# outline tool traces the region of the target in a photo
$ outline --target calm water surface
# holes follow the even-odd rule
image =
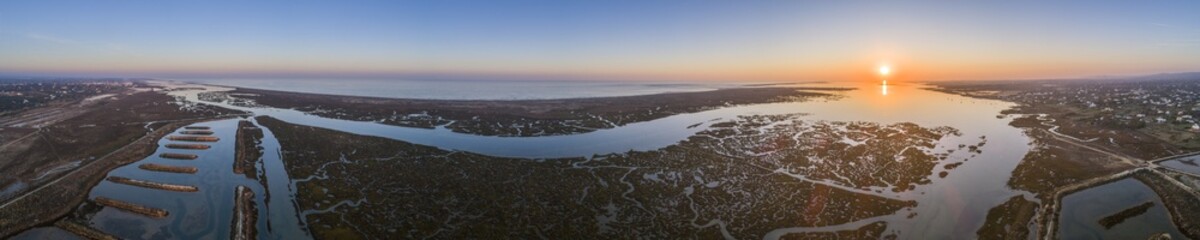
[[[670,92],[687,92],[712,90],[740,85],[735,83],[647,82],[613,81],[510,81],[424,80],[373,79],[249,79],[240,78],[236,79],[188,79],[188,81],[227,86],[298,92],[343,95],[398,98],[433,99],[484,99],[493,100],[574,98],[643,95]]]
[[[1158,164],[1160,165],[1184,172],[1189,173],[1196,175],[1200,175],[1200,155],[1185,157],[1178,159],[1163,161]]]
[[[1006,102],[968,98],[921,89],[924,85],[902,83],[887,86],[874,82],[831,84],[803,84],[808,87],[854,87],[858,89],[839,93],[846,96],[840,100],[747,105],[673,116],[594,132],[562,136],[532,137],[497,137],[455,133],[443,128],[433,129],[399,127],[376,123],[330,119],[287,109],[234,107],[221,103],[210,103],[250,111],[258,115],[267,115],[292,123],[319,127],[358,134],[383,137],[452,150],[467,151],[496,156],[540,158],[591,156],[597,154],[619,153],[631,150],[646,151],[659,149],[677,143],[723,119],[731,119],[741,115],[808,113],[806,120],[865,121],[888,123],[911,122],[927,127],[948,126],[962,130],[963,136],[944,138],[938,148],[954,148],[961,144],[975,144],[984,136],[987,141],[980,154],[956,169],[944,179],[934,177],[933,183],[901,194],[884,193],[879,195],[893,198],[917,200],[920,206],[912,210],[903,210],[894,214],[841,225],[812,228],[795,228],[779,229],[767,237],[795,231],[828,231],[855,228],[866,223],[880,220],[889,222],[889,231],[907,239],[942,238],[970,238],[982,224],[988,210],[1015,195],[1031,197],[1030,193],[1010,189],[1006,184],[1013,169],[1029,149],[1029,140],[1021,131],[1008,125],[1010,119],[997,117],[998,112],[1013,105]],[[179,91],[172,93],[197,102],[196,93],[229,89],[207,86],[208,90]],[[957,151],[950,159],[971,158],[969,151]],[[939,164],[930,175],[942,170]],[[699,127],[687,128],[699,122]]]
[[[1173,239],[1186,239],[1174,225],[1161,200],[1153,190],[1138,180],[1131,178],[1127,178],[1078,192],[1063,197],[1059,220],[1058,236],[1063,239],[1144,239],[1152,234],[1169,233]],[[1127,219],[1123,222],[1114,226],[1110,229],[1106,229],[1099,223],[1100,219],[1146,202],[1153,202],[1154,206],[1142,214]]]
[[[237,124],[240,119],[228,119],[217,121],[196,123],[192,126],[209,126],[220,141],[211,143],[203,143],[212,147],[204,150],[170,149],[164,146],[169,143],[180,143],[163,138],[159,142],[160,147],[154,154],[143,160],[113,170],[107,175],[164,183],[198,186],[199,192],[175,192],[144,188],[103,181],[91,190],[88,198],[105,197],[167,210],[170,214],[160,220],[111,208],[104,208],[92,216],[89,221],[92,227],[123,238],[134,239],[218,239],[228,238],[233,218],[235,189],[239,184],[248,187],[255,193],[258,216],[259,239],[300,239],[309,238],[297,217],[289,180],[278,156],[278,143],[272,138],[265,138],[263,145],[265,151],[262,163],[257,167],[259,176],[267,178],[267,188],[257,181],[233,172]],[[184,174],[149,171],[138,168],[139,164],[152,163],[179,166],[195,166],[200,170],[195,174]],[[179,160],[160,158],[159,154],[167,152],[197,154],[199,158],[192,160]]]

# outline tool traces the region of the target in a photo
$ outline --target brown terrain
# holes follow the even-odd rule
[[[894,235],[884,235],[883,233],[886,229],[887,224],[884,222],[875,222],[862,227],[858,229],[842,231],[832,232],[804,233],[795,233],[784,235],[780,239],[796,240],[811,239],[817,240],[822,239],[883,239],[894,238]]]
[[[1071,143],[1069,139],[1058,138],[1038,125],[1021,125],[1025,122],[1023,118],[1015,120],[1012,125],[1025,129],[1026,135],[1031,137],[1033,148],[1027,153],[1022,161],[1013,172],[1008,184],[1015,188],[1031,192],[1044,201],[1050,200],[1058,188],[1081,182],[1085,180],[1110,175],[1137,167],[1132,163],[1123,161],[1116,157],[1089,149]]]
[[[1151,159],[1200,150],[1200,135],[1190,127],[1195,123],[1200,123],[1200,81],[1188,80],[1111,80],[1107,81],[1091,80],[1049,80],[1043,81],[950,82],[938,83],[931,90],[978,98],[1003,100],[1020,104],[1001,114],[1044,114],[1044,128],[1058,127],[1055,132],[1081,140],[1085,144],[1103,148],[1114,153],[1144,159]]]
[[[0,154],[0,187],[22,182],[24,187],[0,197],[0,236],[8,236],[34,226],[48,224],[66,214],[86,198],[88,190],[103,178],[109,170],[141,159],[151,154],[158,147],[157,140],[180,127],[190,123],[240,113],[229,110],[202,105],[184,107],[173,98],[160,92],[126,89],[103,99],[80,100],[76,103],[50,104],[16,110],[33,112],[50,111],[63,111],[72,113],[52,118],[33,118],[34,125],[27,124],[27,114],[19,112],[4,115],[11,125],[3,130],[0,139],[5,139]],[[12,137],[22,133],[27,135],[20,137]],[[10,126],[29,126],[34,128]]]
[[[1200,200],[1200,194],[1196,190],[1175,184],[1168,178],[1175,177],[1187,177],[1179,174],[1168,172],[1164,174],[1156,174],[1148,172],[1139,172],[1133,176],[1151,188],[1159,195],[1168,211],[1173,217],[1173,221],[1183,234],[1193,239],[1200,239],[1200,220],[1193,216],[1200,216]]]
[[[67,214],[85,200],[91,187],[103,179],[107,172],[117,167],[143,159],[155,151],[158,139],[174,131],[175,128],[192,123],[194,120],[171,123],[114,152],[66,173],[52,181],[39,186],[16,198],[7,200],[0,206],[0,236],[9,236],[29,228],[51,222]]]
[[[582,158],[537,160],[490,157],[467,152],[449,151],[384,138],[355,135],[319,128],[291,124],[267,117],[258,117],[257,122],[270,129],[281,144],[288,173],[296,181],[299,210],[319,210],[302,216],[316,238],[355,239],[389,236],[405,238],[436,237],[440,238],[568,236],[647,237],[752,238],[782,227],[838,225],[871,217],[893,214],[917,203],[875,195],[870,189],[906,192],[914,185],[927,184],[938,162],[964,160],[944,158],[945,154],[929,147],[945,136],[959,134],[953,128],[927,128],[907,123],[888,125],[857,122],[810,122],[793,120],[788,116],[758,116],[741,118],[700,133],[679,144],[658,150]],[[854,231],[786,235],[790,238],[882,237],[885,223],[873,223]],[[851,145],[842,142],[849,137],[867,144]],[[832,159],[875,159],[867,161],[836,161]],[[903,161],[893,159],[897,155],[907,156]]]
[[[1035,216],[1039,207],[1037,203],[1027,200],[1021,196],[1014,196],[1001,205],[989,210],[987,221],[982,228],[977,231],[978,237],[982,239],[1009,239],[1014,240],[1029,239],[1030,233],[1029,225]]]
[[[1182,180],[1165,178],[1159,175],[1183,175],[1166,168],[1155,167],[1151,160],[1200,150],[1200,146],[1195,143],[1199,136],[1186,127],[1194,123],[1200,101],[1200,84],[1190,81],[1017,81],[1013,82],[985,82],[941,83],[931,90],[979,98],[1003,100],[1020,104],[1000,114],[1014,117],[1010,125],[1023,129],[1032,141],[1033,147],[1014,171],[1009,183],[1013,188],[1033,192],[1041,203],[1028,202],[1019,196],[989,211],[987,223],[979,230],[980,238],[1026,239],[1031,236],[1054,238],[1058,206],[1062,197],[1068,194],[1132,176],[1144,182],[1159,194],[1180,230],[1191,238],[1198,238],[1196,219],[1188,217],[1198,214],[1196,200],[1200,198],[1195,189],[1178,184]],[[1038,229],[1028,229],[1023,225],[1033,221]],[[1105,222],[1119,224],[1114,218]]]
[[[256,167],[258,161],[263,154],[263,150],[259,145],[263,136],[263,131],[247,120],[241,120],[238,125],[238,129],[236,133],[235,148],[235,158],[233,171],[238,174],[244,174],[247,178],[254,179],[258,179]]]
[[[500,136],[539,136],[572,134],[616,127],[631,123],[651,120],[682,113],[696,112],[734,105],[795,101],[823,97],[836,97],[832,94],[805,90],[837,91],[848,89],[832,88],[792,88],[772,87],[768,88],[738,88],[699,92],[668,93],[636,96],[541,100],[438,100],[404,99],[327,95],[238,88],[229,95],[249,99],[258,104],[279,108],[295,109],[324,117],[364,121],[375,121],[385,124],[413,127],[431,128],[442,126],[456,132]]]
[[[931,151],[939,138],[959,134],[957,129],[901,123],[888,125],[860,122],[804,122],[786,116],[750,116],[719,123],[676,145],[657,150],[581,158],[537,160],[493,157],[291,124],[268,117],[256,118],[279,139],[288,173],[296,182],[299,209],[316,211],[301,216],[317,238],[352,239],[386,236],[457,238],[559,236],[657,237],[688,236],[697,238],[754,237],[776,228],[830,226],[898,212],[917,204],[880,195],[884,191],[902,193],[949,173],[966,159],[946,159],[950,152]],[[1177,126],[1186,123],[1180,103],[1163,105],[1159,113],[1180,110],[1173,122],[1129,118],[1154,101],[1061,101],[1094,86],[1037,84],[946,85],[934,90],[981,98],[1000,99],[1021,104],[1001,114],[1030,136],[1033,147],[1013,171],[1009,186],[1032,193],[1032,198],[1016,196],[990,210],[985,225],[976,231],[982,239],[1053,238],[1060,198],[1071,193],[1132,176],[1155,189],[1178,227],[1191,238],[1200,237],[1195,219],[1180,217],[1200,214],[1200,193],[1180,182],[1199,182],[1191,176],[1157,166],[1150,160],[1196,150],[1192,133]],[[28,186],[0,194],[0,237],[38,226],[60,223],[85,236],[88,232],[60,219],[76,206],[99,208],[86,202],[87,191],[112,169],[145,157],[155,151],[158,139],[187,124],[239,113],[203,105],[183,105],[167,95],[152,91],[117,91],[104,98],[49,102],[0,114],[0,187],[19,182]],[[396,99],[340,96],[240,89],[227,95],[250,100],[241,103],[295,109],[327,117],[415,127],[445,127],[457,132],[501,136],[541,136],[579,133],[732,105],[837,98],[832,94],[807,91],[837,89],[745,88],[703,92],[603,98],[501,101]],[[247,120],[238,126],[234,171],[256,179],[263,131]],[[853,230],[783,235],[787,239],[888,238],[885,222],[874,222]],[[216,140],[207,129],[191,128],[172,139],[198,143],[171,145],[179,149],[205,149],[203,142]],[[245,225],[253,206],[240,199],[235,211],[243,213],[232,224],[243,229],[230,237],[251,238],[254,232]],[[145,165],[144,169],[174,172],[196,171],[167,165]],[[949,151],[975,151],[987,141],[982,137],[978,143]],[[1116,224],[1131,212],[1105,221]],[[1165,90],[1150,93],[1180,98]],[[1080,106],[1096,102],[1105,108]],[[854,159],[858,161],[828,161],[824,159]],[[241,199],[254,195],[238,192]]]

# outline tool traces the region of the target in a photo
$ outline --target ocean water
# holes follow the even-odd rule
[[[375,97],[427,99],[500,100],[577,98],[592,97],[627,96],[674,92],[686,92],[703,91],[742,86],[745,82],[656,82],[634,81],[504,81],[436,80],[368,79],[255,79],[238,78],[234,79],[175,79],[182,81],[237,87],[297,92]]]

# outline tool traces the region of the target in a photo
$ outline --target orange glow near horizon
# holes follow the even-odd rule
[[[717,58],[711,61],[684,61],[676,59],[661,59],[671,64],[658,64],[654,61],[578,60],[545,64],[537,62],[497,63],[483,60],[469,63],[446,63],[382,57],[378,58],[327,59],[298,56],[286,61],[272,55],[239,57],[234,60],[218,60],[219,56],[203,55],[186,58],[166,58],[154,55],[126,57],[121,61],[113,61],[109,58],[78,57],[59,61],[49,54],[24,58],[22,62],[6,62],[0,59],[0,72],[32,72],[36,73],[95,74],[131,77],[175,77],[179,76],[246,77],[348,77],[403,78],[433,76],[469,79],[484,79],[623,80],[740,81],[860,81],[877,83],[884,78],[894,81],[917,81],[1063,78],[1112,74],[1148,74],[1177,71],[1170,67],[1146,70],[1130,65],[1110,65],[1103,62],[1094,63],[1063,61],[1057,65],[1006,57],[998,58],[959,57],[913,50],[908,46],[885,46],[856,53],[852,56],[826,55],[818,57],[782,57],[758,59],[739,57]]]
[[[684,4],[665,2],[548,2],[534,9],[501,3],[445,4],[438,1],[388,1],[371,4],[341,4],[333,1],[308,4],[56,4],[37,1],[0,1],[0,74],[19,76],[77,76],[185,78],[218,77],[456,79],[800,82],[805,81],[879,82],[883,76],[892,82],[1043,79],[1133,75],[1200,71],[1200,44],[1194,11],[1200,2],[1112,2],[1101,4],[1084,1],[1060,4],[974,2],[878,2],[834,1],[812,4],[787,1],[766,1],[743,4]],[[74,22],[48,16],[70,15]]]

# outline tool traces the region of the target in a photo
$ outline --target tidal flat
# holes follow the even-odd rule
[[[998,99],[1019,103],[996,117],[1013,119],[1010,125],[1021,128],[1031,140],[1032,148],[1013,172],[1009,182],[1012,187],[1036,194],[1037,212],[1033,219],[1034,236],[1041,238],[1145,238],[1163,236],[1178,238],[1200,238],[1195,218],[1189,217],[1198,214],[1195,202],[1200,196],[1193,180],[1196,176],[1190,167],[1197,149],[1196,106],[1200,101],[1195,93],[1200,87],[1195,81],[1177,80],[1119,79],[1107,81],[1006,81],[982,83],[941,83],[930,90],[983,99]],[[988,214],[989,222],[1027,215],[1028,210],[1013,211],[1008,202]],[[1144,202],[1153,199],[1146,209],[1150,214],[1120,213]],[[1001,232],[998,224],[979,230],[983,232]],[[1131,199],[1126,195],[1135,193],[1143,197],[1118,202],[1112,199]],[[1125,190],[1125,195],[1113,193]],[[1125,186],[1118,191],[1116,185]]]
[[[1128,236],[1156,235],[1192,236],[1193,220],[1179,217],[1194,213],[1197,180],[1188,171],[1191,155],[1146,160],[1138,157],[1162,145],[1122,150],[1111,150],[1114,143],[1139,139],[1112,137],[1107,143],[1073,134],[1086,123],[1070,125],[1056,115],[1013,109],[1038,109],[1032,104],[963,97],[919,84],[776,84],[755,88],[586,99],[496,101],[388,99],[275,92],[153,81],[179,109],[216,109],[247,113],[239,119],[198,120],[163,126],[156,151],[140,153],[145,159],[107,174],[157,183],[196,187],[193,193],[177,193],[107,182],[90,185],[91,197],[111,197],[171,213],[162,219],[147,218],[85,200],[73,209],[42,209],[70,213],[30,225],[17,239],[54,235],[78,225],[118,237],[155,239],[210,236],[269,239],[489,238],[590,237],[825,239],[830,238],[970,238],[1021,239],[1108,233],[1091,227],[1063,229],[1075,223],[1093,224],[1130,206],[1104,206],[1103,215],[1079,215],[1079,194],[1134,176],[1162,199],[1147,211],[1154,214],[1109,221],[1114,229],[1170,223],[1181,231],[1168,233],[1169,228],[1154,228]],[[604,120],[623,119],[620,124],[547,131],[581,116],[602,116]],[[450,120],[410,126],[387,121],[395,116],[446,120],[452,111],[462,115]],[[482,124],[477,131],[453,125],[464,118]],[[708,96],[692,105],[672,105],[695,95]],[[361,107],[329,112],[334,105],[360,103]],[[525,124],[506,124],[515,115]],[[605,106],[618,103],[637,103],[629,106]]]
[[[477,161],[466,163],[445,157],[424,160],[425,164],[451,163],[495,168],[494,172],[474,173],[512,184],[511,176],[559,164],[588,169],[587,176],[602,177],[604,189],[581,185],[576,188],[531,186],[522,191],[541,191],[547,196],[570,195],[584,200],[594,197],[632,201],[650,217],[631,214],[615,201],[602,209],[618,209],[602,217],[578,213],[595,209],[560,208],[588,221],[570,226],[584,230],[560,230],[547,236],[596,232],[598,228],[614,234],[658,236],[707,234],[723,238],[781,238],[833,236],[941,237],[974,236],[988,209],[1015,195],[1027,194],[1006,187],[1007,170],[1015,167],[1028,143],[1018,130],[1007,126],[1008,120],[991,117],[1009,105],[999,101],[964,101],[959,97],[916,89],[916,85],[892,85],[890,97],[886,86],[851,84],[782,84],[771,88],[798,88],[800,93],[816,91],[830,96],[775,103],[735,105],[638,122],[617,127],[567,135],[523,137],[499,137],[456,132],[441,126],[433,129],[403,127],[381,123],[328,118],[296,110],[272,108],[244,98],[252,95],[228,93],[236,89],[199,85],[179,85],[175,97],[254,113],[256,121],[268,116],[303,129],[323,129],[336,134],[426,147],[435,154],[476,159],[500,159],[521,163],[506,167],[507,161]],[[335,226],[338,233],[368,238],[409,235],[388,231],[363,233],[358,226],[346,228],[338,217],[309,218],[383,201],[364,198],[334,198],[363,188],[346,186],[403,177],[423,168],[370,165],[373,173],[349,174],[315,170],[318,163],[332,168],[350,161],[341,157],[394,148],[375,145],[330,153],[324,150],[350,140],[322,135],[301,135],[287,138],[310,138],[302,148],[270,133],[278,130],[262,121],[265,136],[261,142],[267,152],[278,151],[292,182],[304,230],[318,238]],[[621,224],[635,221],[661,222],[646,204],[665,200],[677,205],[688,198],[681,191],[702,189],[673,183],[654,194],[634,195],[649,185],[615,189],[610,185],[631,186],[636,173],[658,167],[657,159],[675,159],[690,168],[705,166],[737,169],[723,171],[735,176],[771,176],[767,184],[756,178],[744,181],[745,187],[717,181],[699,181],[703,187],[728,187],[743,198],[779,202],[778,198],[808,198],[840,206],[836,209],[817,203],[806,212],[767,213],[778,208],[760,208],[767,218],[751,221],[738,212],[748,212],[746,204],[694,209],[726,217],[700,217],[674,228],[661,224]],[[463,181],[431,187],[447,197],[439,202],[463,201],[458,188],[506,189],[483,181]],[[413,221],[390,213],[371,212],[369,225]],[[756,197],[744,191],[766,196],[763,189],[781,189],[793,196]],[[294,154],[317,154],[321,156],[297,167]],[[417,213],[451,211],[440,208],[401,207]],[[871,214],[825,214],[853,209]],[[384,199],[397,193],[377,192],[369,195]],[[895,204],[860,204],[866,200],[899,203]],[[546,232],[521,232],[514,235],[527,237]],[[809,151],[810,156],[787,155],[799,150]],[[451,227],[424,220],[423,226]],[[441,170],[441,175],[462,175],[456,171]],[[308,202],[299,199],[322,196],[326,198]],[[313,191],[303,186],[326,183]],[[578,162],[611,164],[592,167]],[[479,221],[497,218],[471,215]],[[775,185],[795,185],[796,191]],[[873,111],[845,111],[865,107]],[[666,177],[642,173],[644,178]],[[426,229],[416,233],[446,232]],[[376,159],[398,154],[387,152]],[[271,185],[287,180],[270,180]],[[964,219],[953,214],[968,214]]]
[[[832,97],[836,95],[803,90],[827,90],[844,91],[850,88],[730,88],[709,91],[669,93],[633,96],[534,100],[443,100],[407,99],[310,94],[252,89],[237,89],[225,95],[221,93],[205,95],[210,100],[241,98],[244,104],[259,104],[271,107],[295,109],[307,113],[329,118],[377,122],[390,125],[425,128],[433,128],[442,126],[455,132],[491,136],[521,137],[563,135],[588,132],[622,126],[631,123],[647,121],[677,114],[696,112],[737,105],[788,102],[820,97]]]
[[[291,124],[262,116],[256,121],[271,129],[283,148],[289,174],[297,177],[297,201],[308,226],[316,238],[354,239],[375,236],[427,237],[546,236],[670,237],[687,236],[703,238],[752,238],[780,228],[833,226],[890,214],[916,205],[915,201],[894,199],[878,192],[903,192],[928,182],[934,167],[948,154],[932,150],[939,139],[959,133],[952,127],[927,128],[911,124],[884,125],[864,122],[810,122],[791,119],[792,116],[748,116],[720,124],[677,145],[656,151],[632,152],[588,158],[549,159],[539,160],[490,157],[467,152],[449,151],[382,138],[353,135],[324,129]],[[880,223],[862,228],[864,236],[884,236]],[[857,161],[840,161],[836,159],[861,159]]]

